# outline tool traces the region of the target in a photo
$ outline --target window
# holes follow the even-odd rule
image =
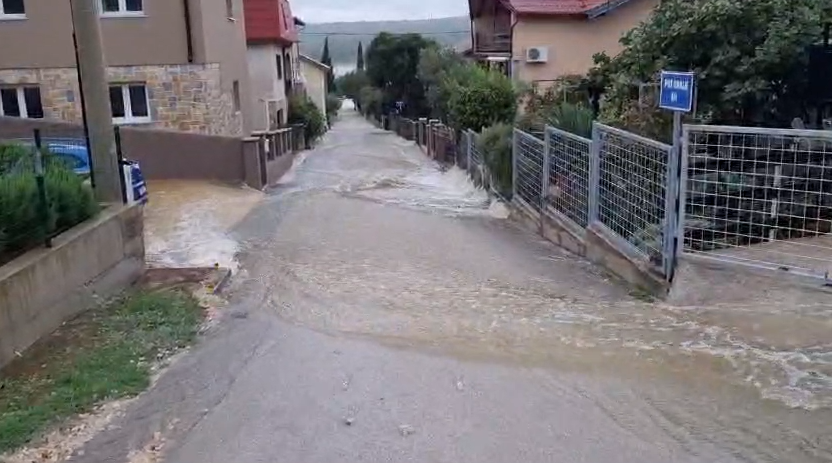
[[[226,8],[227,18],[234,18],[234,9],[233,0],[226,0]]]
[[[101,0],[101,14],[105,16],[116,16],[143,15],[143,0]]]
[[[0,115],[12,117],[31,118],[43,118],[44,115],[39,86],[24,86],[22,87],[8,87],[0,88]]]
[[[282,55],[276,55],[276,62],[277,76],[278,80],[279,80],[283,79],[283,74]]]
[[[25,18],[25,13],[24,0],[0,0],[0,19],[17,18]]]
[[[112,114],[114,123],[118,124],[131,123],[143,123],[151,121],[149,109],[149,102],[146,85],[139,83],[112,85],[109,88],[109,94]]]
[[[233,100],[233,107],[235,112],[239,112],[241,109],[241,105],[240,86],[239,81],[235,80],[233,83],[233,90],[232,88],[233,96],[232,94]]]

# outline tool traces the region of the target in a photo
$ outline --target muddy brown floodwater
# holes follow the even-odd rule
[[[411,144],[376,129],[347,110],[325,141],[302,161],[281,185],[264,196],[248,191],[165,187],[150,185],[163,197],[151,196],[154,205],[187,203],[186,208],[162,206],[150,212],[150,252],[156,263],[229,260],[240,263],[231,292],[232,304],[256,308],[253,313],[293,325],[280,331],[306,330],[326,350],[330,339],[349,339],[375,346],[404,363],[373,364],[373,354],[340,365],[356,377],[396,365],[403,377],[378,386],[390,397],[408,390],[407,374],[429,382],[410,353],[426,353],[446,368],[475,369],[495,415],[514,424],[503,435],[529,436],[537,450],[548,444],[532,437],[540,426],[558,430],[565,420],[598,433],[597,448],[609,448],[607,461],[738,461],[808,463],[832,461],[832,317],[828,304],[798,306],[736,302],[720,305],[682,307],[639,300],[602,271],[514,226],[501,206],[473,187],[459,170],[442,171]],[[368,432],[335,449],[322,443],[315,453],[302,453],[294,443],[321,435],[301,430],[331,427],[295,428],[287,422],[270,431],[273,442],[240,437],[259,434],[253,415],[238,423],[229,417],[238,401],[280,415],[280,407],[269,408],[270,396],[292,396],[301,404],[317,390],[293,391],[262,385],[264,391],[236,399],[232,389],[222,416],[207,420],[183,444],[170,461],[220,461],[238,455],[238,461],[257,461],[269,447],[277,460],[318,461],[343,457],[356,462],[374,434]],[[532,416],[513,407],[512,389],[544,408],[567,391],[585,412]],[[433,434],[399,461],[454,461]],[[295,375],[302,386],[308,373],[285,360],[284,371],[266,372],[270,364],[257,364],[258,375]],[[514,440],[499,444],[516,461],[556,461],[549,457],[513,449]],[[614,449],[629,440],[647,445],[643,458],[628,458]],[[459,417],[448,417],[447,429],[463,425],[472,435],[483,436],[490,423],[474,426]],[[479,461],[476,442],[460,438],[459,445],[473,449],[455,461]],[[420,410],[455,406],[444,396],[420,402]],[[565,461],[602,461],[582,457],[590,447],[576,447]],[[214,442],[220,437],[234,440],[237,454]],[[291,359],[291,342],[275,346]],[[257,383],[285,384],[280,380],[257,376]],[[556,445],[577,445],[579,434]],[[423,430],[430,423],[402,423]],[[456,387],[469,391],[461,376]],[[657,448],[667,457],[651,457]],[[327,397],[315,397],[315,403],[326,403]]]

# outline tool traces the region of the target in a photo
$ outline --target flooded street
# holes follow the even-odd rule
[[[201,185],[153,185],[148,217],[148,251],[155,265],[224,265],[238,269],[229,293],[237,322],[223,348],[206,346],[189,367],[213,386],[226,384],[213,404],[179,437],[168,462],[350,461],[445,462],[521,461],[526,462],[832,462],[832,312],[828,305],[792,305],[774,302],[682,307],[642,300],[601,270],[507,221],[508,210],[471,185],[459,169],[441,170],[410,143],[375,128],[348,109],[320,146],[300,159],[279,186],[266,193]]]

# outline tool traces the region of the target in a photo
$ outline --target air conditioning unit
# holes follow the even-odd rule
[[[526,51],[526,63],[544,63],[548,62],[548,47],[539,46],[535,47],[529,47]]]

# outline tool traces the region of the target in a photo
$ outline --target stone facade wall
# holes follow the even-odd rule
[[[139,125],[160,129],[168,129],[216,135],[242,136],[242,114],[233,108],[233,98],[230,93],[222,91],[219,64],[201,65],[129,66],[108,68],[108,77],[111,83],[126,83],[139,82],[146,83],[150,105],[152,122]],[[0,70],[0,85],[36,84],[40,86],[44,115],[47,119],[81,123],[82,118],[77,73],[74,68]]]

